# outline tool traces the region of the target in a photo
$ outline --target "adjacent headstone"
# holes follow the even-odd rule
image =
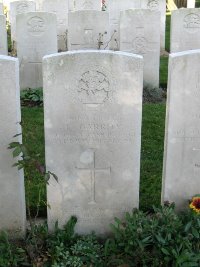
[[[0,56],[0,100],[0,120],[1,124],[0,131],[0,203],[0,231],[5,230],[13,237],[21,237],[25,232],[26,217],[25,206],[25,200],[24,179],[23,172],[12,166],[19,159],[13,158],[12,151],[8,150],[8,145],[14,140],[21,143],[21,135],[13,139],[13,136],[21,133],[20,120],[21,122],[20,107],[19,80],[19,67],[17,59],[5,56]]]
[[[110,20],[110,34],[111,38],[110,45],[110,49],[115,50],[119,50],[119,45],[120,47],[119,40],[120,40],[119,35],[119,28],[120,16],[120,12],[123,11],[133,8],[140,8],[141,2],[140,4],[140,0],[109,0],[108,7],[109,16]]]
[[[187,8],[195,8],[195,0],[187,0]]]
[[[3,4],[4,3],[0,3],[0,15],[3,15],[4,14],[3,9],[4,9]]]
[[[200,49],[200,9],[196,8],[198,9],[179,9],[172,12],[171,21],[171,51],[172,53],[196,49]]]
[[[69,8],[69,12],[75,11],[74,10],[74,0],[69,0],[68,2]]]
[[[132,9],[121,12],[120,27],[120,50],[136,54],[142,55],[144,58],[144,86],[151,88],[159,88],[159,76],[160,54],[160,27],[159,29],[160,21],[160,12],[156,11],[152,11],[148,9]]]
[[[114,221],[114,217],[123,218],[125,212],[129,211],[138,206],[139,198],[140,154],[142,102],[142,88],[143,70],[142,57],[121,52],[99,51],[87,51],[70,52],[48,56],[43,59],[44,85],[45,128],[46,160],[47,169],[58,176],[58,184],[52,177],[48,189],[48,202],[51,207],[48,211],[48,223],[51,230],[53,230],[56,220],[62,227],[73,214],[79,219],[76,228],[77,233],[85,234],[94,231],[99,234],[105,234],[110,232],[110,223]]]
[[[200,182],[200,107],[199,103],[200,95],[200,50],[190,51],[171,54],[169,60],[169,78],[166,127],[165,142],[164,164],[163,177],[163,184],[162,201],[175,202],[177,209],[188,208],[188,200],[192,198],[194,195],[199,194]]]
[[[8,54],[7,41],[7,37],[6,22],[6,17],[4,15],[0,15],[0,55],[6,55]]]
[[[101,11],[102,7],[102,3],[101,0],[74,0],[73,5],[74,3],[73,11],[84,10],[97,10]],[[72,4],[72,0],[70,0],[71,2]]]
[[[40,12],[29,12],[29,13],[17,15],[17,46],[18,56],[20,63],[20,86],[22,89],[29,88],[37,88],[42,87],[42,60],[43,56],[58,52],[57,43],[56,15],[52,13]]]
[[[57,29],[58,43],[58,47],[59,51],[66,51],[67,49],[67,38],[68,18],[68,1],[66,0],[43,0],[41,6],[41,10],[45,12],[51,12],[56,14],[57,16]]]
[[[166,21],[166,0],[141,0],[141,7],[143,8],[147,8],[154,11],[160,11],[161,16],[160,19],[161,19],[160,24],[160,34],[161,50],[165,50],[165,39]]]
[[[36,11],[42,11],[42,4],[43,0],[34,0],[36,4]]]
[[[86,10],[81,11],[69,12],[69,18],[68,41],[68,50],[93,49],[109,49],[109,42],[110,38],[109,29],[109,16],[107,12],[98,11],[90,10],[92,11]]]
[[[18,14],[25,13],[33,11],[37,10],[36,9],[36,5],[34,1],[15,1],[10,3],[10,16],[11,32],[11,39],[13,43],[16,42],[16,17]],[[15,47],[15,44],[14,45]]]

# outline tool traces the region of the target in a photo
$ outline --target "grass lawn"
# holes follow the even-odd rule
[[[43,108],[31,108],[25,107],[27,108],[22,108],[22,116],[23,138],[23,142],[26,146],[30,154],[30,155],[34,155],[39,154],[38,158],[41,163],[45,165],[44,146],[44,123]],[[25,169],[25,177],[31,177],[32,183],[28,184],[25,178],[26,183],[26,201],[30,203],[31,211],[35,212],[38,201],[38,192],[42,189],[41,194],[42,204],[40,210],[40,214],[46,215],[46,187],[44,182],[41,184],[42,177],[38,173],[38,172],[32,169]]]
[[[163,55],[160,59],[160,87],[163,88],[167,88],[168,71],[168,57],[164,56]]]
[[[151,208],[152,204],[159,205],[160,201],[161,182],[162,172],[163,150],[164,123],[165,119],[165,104],[145,104],[143,107],[143,119],[141,164],[141,179],[140,202],[140,207],[145,210]],[[31,154],[39,154],[39,158],[43,164],[44,162],[44,138],[43,115],[43,108],[26,108],[22,108],[23,136],[23,140]],[[46,192],[44,183],[41,187],[41,177],[34,170],[29,169],[25,170],[25,176],[33,177],[31,184],[26,184],[26,192],[29,197],[29,200],[32,211],[36,210],[39,188],[42,188],[41,195],[42,202],[40,215],[46,215],[46,209],[45,205],[46,201]]]
[[[166,51],[170,52],[170,33],[171,19],[171,14],[169,13],[167,13],[166,18],[166,39],[165,37],[166,43],[165,45]]]

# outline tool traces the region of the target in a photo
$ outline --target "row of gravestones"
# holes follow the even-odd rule
[[[56,13],[57,17],[58,41],[58,49],[66,51],[66,32],[68,28],[68,15],[70,11],[85,10],[102,10],[102,0],[42,0],[28,1],[24,1],[16,1],[11,2],[10,7],[10,16],[11,28],[13,28],[12,39],[14,41],[16,41],[15,26],[16,15],[20,13],[28,12],[33,11],[38,11],[51,12]],[[164,49],[165,47],[165,20],[166,4],[166,0],[107,0],[106,2],[107,10],[110,16],[110,22],[112,35],[116,29],[118,32],[118,28],[120,12],[132,8],[147,8],[151,10],[156,10],[161,12],[161,17],[160,21],[161,25],[161,48]],[[116,49],[119,47],[115,42],[111,42],[112,49]],[[118,34],[115,34],[118,42],[119,42],[119,38]]]
[[[52,178],[47,188],[48,216],[49,229],[53,229],[56,220],[62,227],[71,216],[77,216],[78,220],[76,231],[82,234],[94,231],[101,235],[109,233],[109,225],[115,217],[123,219],[126,212],[138,207],[139,203],[140,161],[143,74],[143,60],[141,56],[123,52],[99,51],[76,51],[46,56],[43,60],[44,90],[44,109],[46,165],[47,170],[58,176],[58,183]],[[188,199],[199,193],[200,183],[200,108],[199,104],[200,90],[200,50],[194,50],[171,54],[169,61],[169,78],[163,174],[162,201],[175,202],[178,210],[187,208]],[[0,229],[8,230],[10,234],[17,236],[24,235],[26,222],[23,172],[12,166],[15,161],[7,148],[13,136],[20,133],[19,67],[17,59],[5,56],[0,56],[0,90],[1,94],[0,109],[0,216]],[[21,142],[21,138],[18,134],[15,140]]]
[[[42,1],[40,6],[43,11],[52,11],[57,14],[57,28],[56,25],[56,16],[49,13],[41,13],[35,12],[37,4],[33,1],[21,1],[11,2],[10,9],[11,35],[14,43],[17,43],[17,53],[20,63],[20,85],[21,89],[42,87],[42,57],[49,54],[56,53],[63,44],[66,48],[66,42],[68,38],[68,50],[93,49],[108,49],[126,51],[144,55],[145,60],[144,73],[144,85],[148,87],[159,88],[159,66],[160,44],[160,23],[162,28],[161,35],[162,43],[164,48],[165,30],[165,17],[166,5],[165,0],[161,1],[142,1],[142,5],[139,1],[128,0],[124,1],[118,0],[109,0],[109,12],[101,12],[101,1],[92,1],[93,6],[89,5],[86,7],[94,10],[86,10],[71,12],[67,10],[68,5],[66,0],[64,6],[54,1]],[[141,7],[149,7],[149,9],[138,10],[126,11],[126,9],[133,7]],[[66,40],[66,35],[61,34],[61,30],[64,34],[68,28],[68,37]],[[78,10],[84,5],[74,5]],[[125,10],[122,12],[121,22],[119,23],[121,10]],[[4,22],[4,33],[5,31],[5,20]],[[56,34],[58,38],[58,48],[57,41]],[[158,10],[161,10],[161,16]]]
[[[29,3],[30,7],[35,7],[35,3],[31,1],[27,2],[15,1],[11,9],[12,19],[15,26],[13,32],[17,29],[18,43],[17,51],[20,64],[20,86],[22,89],[27,88],[35,88],[42,87],[42,57],[49,54],[56,53],[58,49],[57,42],[56,16],[52,13],[30,12],[17,15],[17,27],[16,24],[16,10],[22,10],[22,3]],[[116,30],[119,23],[120,41],[119,50],[126,51],[136,54],[144,55],[144,83],[145,87],[151,87],[155,88],[159,87],[159,56],[160,52],[159,19],[159,12],[153,10],[144,9],[126,10],[121,12],[120,22],[115,24]],[[87,49],[108,49],[110,45],[116,39],[115,32],[109,35],[109,16],[107,12],[91,10],[69,12],[68,29],[68,46],[69,50]],[[180,9],[172,13],[171,38],[171,52],[176,52],[200,48],[200,20],[199,9]],[[0,54],[7,54],[6,22],[4,16],[0,16],[0,31],[2,37],[0,41]],[[111,10],[120,10],[119,5],[113,5]],[[116,13],[114,11],[115,17],[119,17]],[[114,19],[111,20],[114,26]]]

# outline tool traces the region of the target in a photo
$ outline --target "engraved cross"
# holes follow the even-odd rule
[[[88,167],[83,168],[85,167],[81,168],[77,167],[78,170],[89,171],[90,171],[91,181],[91,199],[89,203],[90,204],[96,204],[96,173],[99,172],[104,171],[108,171],[110,175],[111,171],[111,167],[105,168],[97,168],[96,165],[96,158],[95,151],[93,151],[93,161],[92,166],[87,168]]]

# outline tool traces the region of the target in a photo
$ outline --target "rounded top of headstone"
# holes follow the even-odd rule
[[[111,51],[105,50],[107,51],[97,50],[78,50],[74,51],[71,51],[59,53],[57,53],[45,56],[44,58],[43,56],[43,60],[47,60],[56,57],[60,57],[72,55],[85,54],[85,55],[90,54],[94,54],[105,55],[107,54],[115,56],[116,55],[121,56],[119,55],[124,56],[141,60],[143,60],[143,56],[131,53],[119,51]]]
[[[169,54],[169,57],[172,58],[185,56],[197,54],[200,54],[200,49],[195,49],[197,50],[191,50],[178,52]]]
[[[18,58],[16,58],[4,55],[0,55],[0,61],[5,61],[18,62]]]

